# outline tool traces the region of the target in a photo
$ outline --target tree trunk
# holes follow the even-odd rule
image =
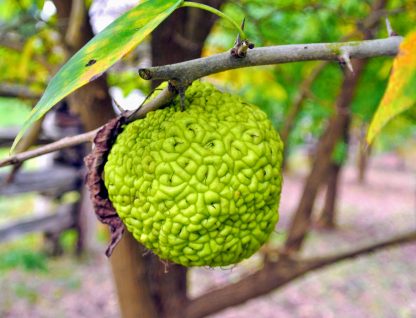
[[[336,204],[338,193],[339,179],[343,165],[347,158],[342,158],[341,162],[337,162],[333,160],[328,168],[328,174],[326,182],[326,190],[324,208],[319,219],[317,223],[318,227],[329,229],[335,228],[336,224]],[[348,112],[341,128],[341,133],[342,135],[340,139],[345,145],[346,148],[345,153],[346,157],[349,145],[350,138],[349,133],[351,118],[351,114]]]
[[[72,112],[80,115],[85,130],[92,130],[102,125],[115,116],[114,112],[111,97],[108,92],[108,87],[105,75],[104,75],[80,88],[68,96],[68,102]],[[90,40],[94,35],[85,6],[79,6],[78,10],[84,10],[84,14],[78,14],[73,11],[73,5],[79,1],[53,0],[57,10],[57,14],[60,21],[63,21],[59,25],[62,39],[68,40],[67,33],[69,26],[73,23],[79,25],[78,36],[69,43],[64,41],[64,43],[70,56],[76,52]],[[82,21],[74,21],[74,19],[82,17]]]
[[[366,183],[365,182],[366,173],[370,156],[371,152],[371,145],[367,145],[366,140],[366,136],[367,126],[363,124],[360,130],[359,143],[358,155],[357,166],[358,173],[357,177],[358,183],[362,184]]]
[[[339,177],[342,166],[338,163],[332,162],[328,170],[327,188],[325,198],[324,208],[323,209],[320,217],[317,223],[318,227],[326,229],[331,229],[335,228],[336,224],[336,201],[338,193],[338,189]]]
[[[143,256],[144,249],[130,234],[126,233],[110,258],[118,295],[122,317],[127,318],[142,317],[146,318],[181,317],[187,302],[187,293],[186,268],[175,264],[162,263],[160,259],[151,253]],[[195,9],[179,9],[152,34],[152,53],[153,65],[160,65],[178,62],[199,57],[205,40],[214,22],[216,17],[203,11]],[[114,116],[105,76],[100,78],[73,93],[69,98],[71,108],[80,114],[86,130],[91,130],[105,123]],[[86,14],[76,14],[74,7],[75,2],[80,11],[80,0],[71,2],[62,0],[54,0],[58,13],[59,18],[63,21],[72,21],[72,15],[79,18],[84,15],[85,21],[73,21],[81,27],[78,38],[78,44],[73,38],[67,45],[69,52],[73,53],[92,37],[93,33]],[[217,8],[225,1],[222,0],[205,1],[205,3]],[[62,37],[68,40],[67,25],[61,29]],[[72,35],[77,34],[71,30]]]
[[[183,61],[200,57],[205,40],[209,33],[213,24],[216,20],[216,16],[201,10],[195,9],[181,9],[176,12],[156,29],[152,36],[152,65],[164,65]],[[144,259],[147,274],[150,280],[150,287],[153,299],[157,309],[158,317],[183,318],[183,312],[187,302],[187,269],[182,266],[170,263],[162,263],[159,258],[150,252]],[[209,1],[198,1],[217,8],[225,1],[214,0]],[[160,82],[153,82],[151,86],[156,87]]]
[[[153,301],[149,285],[149,279],[146,267],[147,263],[143,261],[144,248],[135,240],[129,232],[125,231],[123,237],[115,249],[110,259],[118,297],[121,317],[126,318],[155,318],[159,317],[156,305]]]
[[[365,61],[363,60],[357,60],[353,62],[354,73],[347,71],[342,85],[341,90],[336,102],[336,114],[331,118],[327,127],[318,144],[315,159],[310,173],[305,182],[302,196],[294,217],[291,223],[288,236],[285,245],[286,253],[297,251],[301,248],[304,239],[310,224],[312,211],[317,193],[320,186],[327,176],[331,161],[331,157],[335,146],[342,134],[343,128],[349,119],[349,106],[353,98],[358,81],[359,75],[361,74]]]
[[[122,317],[129,318],[143,317],[144,318],[158,318],[155,308],[151,299],[143,262],[141,255],[143,251],[141,246],[127,232],[119,243],[110,260],[119,301]],[[103,76],[77,90],[68,97],[68,102],[72,110],[80,115],[85,130],[92,130],[104,124],[109,120],[114,117],[114,113],[105,76]],[[93,37],[92,29],[88,17],[86,13],[77,15],[83,17],[79,32],[78,43],[72,42],[67,47],[70,55],[74,53]],[[75,2],[63,0],[54,0],[54,3],[57,8],[57,14],[60,21],[70,21],[72,12],[71,5]],[[61,23],[61,37],[66,40],[66,32],[68,28],[68,24]],[[92,210],[90,211],[82,211],[83,215],[87,218],[94,215]],[[89,196],[85,194],[81,200],[89,200]],[[83,202],[82,206],[88,206],[87,202]]]

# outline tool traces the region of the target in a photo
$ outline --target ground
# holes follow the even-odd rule
[[[345,261],[309,274],[274,292],[212,316],[216,318],[243,318],[248,317],[267,318],[271,317],[306,318],[354,317],[359,318],[369,317],[390,318],[396,317],[411,318],[416,317],[416,242]],[[335,231],[315,231],[309,236],[303,255],[322,255],[339,252],[380,240],[414,229],[416,225],[415,170],[403,168],[395,156],[385,155],[372,160],[365,185],[357,183],[355,168],[350,165],[343,171],[339,207],[339,228]],[[0,271],[0,316],[5,318],[92,317],[112,318],[119,317],[116,295],[113,286],[108,260],[100,253],[88,259],[80,260],[69,255],[48,261],[46,270],[29,271],[18,268]],[[192,296],[236,280],[243,273],[252,271],[258,265],[258,258],[254,257],[233,268],[227,269],[192,269],[190,275]],[[287,226],[301,192],[302,175],[289,174],[285,177],[280,210],[281,220],[271,242],[276,245],[284,238],[283,231]],[[322,196],[317,205],[317,212],[322,205]]]

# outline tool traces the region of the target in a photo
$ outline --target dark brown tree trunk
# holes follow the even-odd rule
[[[347,71],[342,85],[341,90],[336,102],[336,113],[330,120],[328,125],[318,144],[314,162],[310,173],[305,182],[302,196],[294,217],[290,226],[289,233],[285,245],[286,253],[297,251],[301,248],[304,238],[310,226],[311,216],[316,196],[319,188],[327,175],[331,162],[331,157],[335,146],[342,134],[343,128],[349,119],[349,107],[354,95],[359,76],[361,73],[365,62],[362,60],[353,61],[354,73]]]
[[[327,229],[331,229],[335,228],[336,224],[336,204],[338,193],[339,182],[341,171],[346,158],[342,158],[342,162],[337,162],[332,160],[328,169],[328,174],[326,182],[326,186],[325,201],[323,210],[317,223],[318,227]],[[351,114],[347,113],[341,133],[342,133],[341,140],[345,145],[345,156],[347,155],[347,151],[349,144],[350,137],[349,136],[349,131],[351,120]]]
[[[84,130],[88,131],[97,128],[111,119],[114,115],[111,98],[108,92],[108,87],[105,75],[96,80],[80,88],[66,98],[66,100],[72,113],[79,115]],[[94,36],[87,11],[84,2],[81,0],[68,1],[64,0],[54,0],[53,2],[57,9],[57,15],[60,22],[58,25],[63,44],[66,49],[68,56],[71,56],[90,40]],[[78,253],[85,250],[92,249],[94,240],[93,236],[95,232],[91,224],[96,221],[89,199],[88,195],[82,195],[77,218],[77,228],[79,237],[77,244],[77,249]],[[80,193],[84,194],[88,193],[84,188],[80,189]],[[67,33],[72,33],[73,37],[69,38]],[[73,29],[77,26],[77,30]]]
[[[217,19],[217,16],[202,10],[185,8],[177,11],[157,28],[152,34],[151,48],[152,52],[152,62],[153,66],[170,64],[197,58],[201,56],[203,45],[214,23]],[[198,0],[196,1],[218,9],[226,0],[208,0],[202,1]],[[154,81],[152,86],[157,86],[159,82]],[[231,48],[234,43],[230,43]]]
[[[359,155],[358,166],[358,181],[360,184],[364,184],[366,180],[366,175],[369,162],[371,153],[371,148],[369,145],[368,148],[362,147],[364,149],[360,149]]]
[[[322,211],[321,215],[317,223],[318,228],[331,229],[335,228],[336,224],[336,204],[338,192],[339,175],[342,167],[340,164],[332,162],[328,170],[327,188],[326,190],[324,207]]]

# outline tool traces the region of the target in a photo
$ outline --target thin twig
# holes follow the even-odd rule
[[[341,59],[342,63],[343,63],[347,66],[348,70],[352,73],[354,73],[353,67],[351,62],[349,54],[346,52],[341,55]]]
[[[98,129],[92,131],[74,136],[68,137],[63,138],[58,141],[49,144],[32,150],[13,155],[0,161],[0,167],[4,167],[10,165],[18,164],[29,159],[43,155],[49,153],[62,149],[80,144],[87,142],[91,142],[98,130]]]
[[[28,131],[17,145],[15,149],[16,153],[22,153],[26,151],[31,147],[38,141],[42,128],[42,124],[45,117],[44,116],[32,125]],[[5,180],[5,184],[8,184],[12,182],[19,171],[22,165],[22,163],[18,163],[20,164],[15,164],[13,168],[8,175]]]
[[[170,102],[177,94],[178,93],[171,88],[173,87],[166,87],[154,98],[148,102],[142,105],[139,109],[129,112],[126,114],[127,120],[127,122],[131,122],[144,117],[148,112],[153,111]]]
[[[390,37],[397,36],[397,34],[393,29],[389,20],[387,16],[385,19],[385,20],[387,31],[387,32],[389,36]]]

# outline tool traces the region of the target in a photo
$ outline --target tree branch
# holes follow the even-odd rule
[[[264,47],[251,50],[245,58],[233,58],[229,52],[169,65],[140,69],[139,73],[142,78],[149,80],[171,80],[182,85],[188,84],[194,80],[208,75],[227,70],[252,66],[286,63],[300,61],[323,60],[337,60],[347,54],[349,58],[365,58],[381,56],[392,56],[397,54],[399,46],[403,38],[399,36],[393,36],[385,39],[356,42],[324,43],[276,46]],[[0,167],[16,164],[41,155],[86,142],[91,142],[98,129],[81,135],[66,138],[48,145],[1,160]],[[149,112],[157,109],[172,100],[177,93],[166,87],[157,97],[145,104],[138,110],[124,114],[130,122],[143,117]]]
[[[45,118],[44,116],[33,124],[17,145],[15,149],[16,153],[21,153],[26,151],[38,141],[42,128],[42,124]],[[13,166],[13,168],[8,175],[5,181],[6,184],[10,184],[14,179],[21,167],[23,163],[20,163]]]
[[[323,257],[314,259],[298,260],[287,258],[283,258],[274,263],[266,263],[265,267],[255,273],[248,276],[237,282],[207,293],[190,301],[186,311],[186,318],[200,318],[220,311],[228,307],[240,304],[250,299],[266,294],[275,289],[280,287],[305,274],[310,271],[320,269],[340,261],[345,260],[370,253],[388,247],[409,242],[416,240],[416,232],[411,232],[385,241],[380,242],[351,251],[332,256]]]
[[[199,78],[212,74],[232,69],[254,66],[267,65],[302,61],[321,60],[332,60],[337,61],[341,58],[365,58],[381,56],[392,56],[397,54],[399,45],[403,38],[399,36],[394,36],[384,39],[334,43],[301,44],[263,47],[250,50],[245,58],[232,58],[228,52],[206,57],[187,61],[175,64],[140,69],[139,74],[143,79],[150,80],[170,80],[174,79],[179,80],[184,83],[189,83]]]
[[[18,164],[29,159],[43,155],[49,153],[62,149],[80,144],[87,142],[91,142],[99,129],[98,129],[82,134],[70,137],[66,137],[61,139],[60,140],[41,147],[28,151],[13,155],[2,160],[0,160],[0,167],[5,167],[5,166]]]

